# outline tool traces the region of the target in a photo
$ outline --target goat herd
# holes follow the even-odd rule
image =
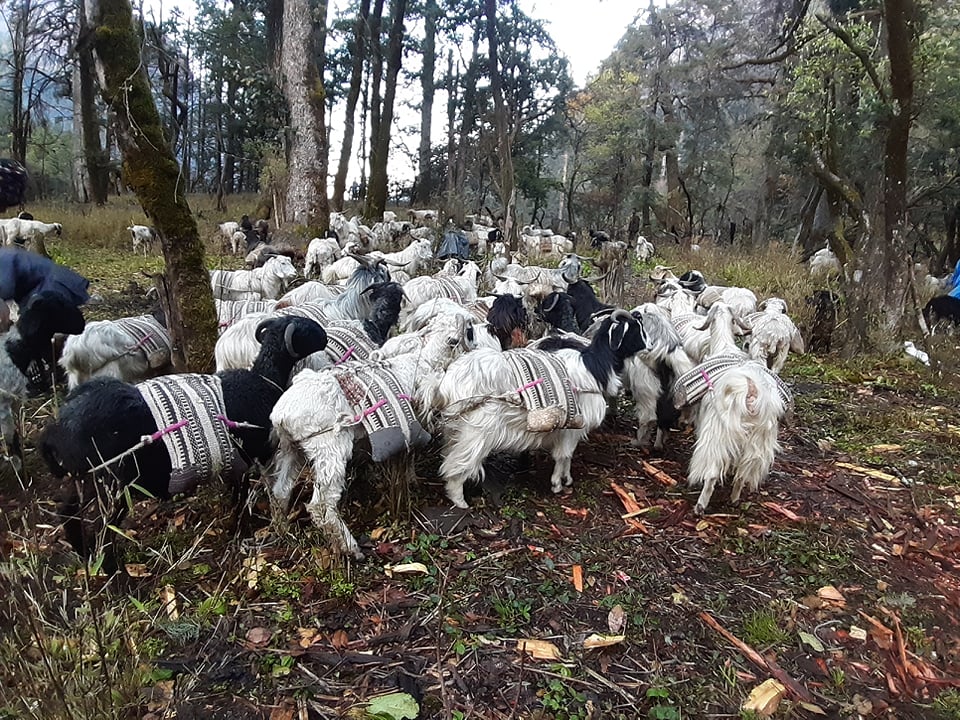
[[[251,466],[266,467],[275,514],[286,514],[298,476],[308,466],[313,484],[306,510],[336,551],[362,558],[359,545],[337,510],[357,443],[366,437],[373,461],[410,465],[409,454],[438,434],[443,438],[440,471],[451,504],[465,509],[464,485],[483,478],[485,461],[493,454],[545,450],[553,456],[552,490],[557,493],[574,482],[570,464],[577,445],[602,423],[611,400],[627,388],[636,408],[636,446],[662,448],[670,428],[686,421],[697,434],[688,472],[689,485],[703,488],[693,510],[705,513],[717,483],[732,479],[731,502],[765,482],[777,451],[778,424],[790,409],[791,395],[778,376],[790,351],[801,352],[804,344],[781,299],[761,301],[747,288],[710,286],[696,270],[678,276],[660,266],[649,277],[657,289],[654,300],[629,309],[603,305],[582,273],[585,257],[541,248],[559,260],[557,268],[518,264],[498,241],[484,270],[476,262],[450,259],[434,275],[423,274],[434,255],[430,228],[413,228],[410,242],[401,252],[356,254],[335,238],[312,241],[305,260],[308,280],[288,290],[298,274],[289,256],[271,255],[255,270],[210,272],[222,332],[216,345],[216,375],[173,375],[165,320],[159,314],[90,323],[66,340],[60,360],[71,391],[36,443],[54,476],[73,479],[60,510],[69,540],[81,554],[105,547],[117,568],[104,528],[119,525],[129,505],[120,498],[132,487],[161,499],[189,491],[216,475],[231,482],[240,503]],[[16,325],[3,346],[13,358],[19,337]],[[16,447],[11,428],[3,428],[8,450]],[[11,385],[3,403],[24,389]]]

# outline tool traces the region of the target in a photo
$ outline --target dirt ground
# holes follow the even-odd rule
[[[703,519],[691,513],[697,495],[684,485],[693,436],[674,431],[663,453],[648,454],[628,444],[635,430],[626,401],[575,453],[573,491],[551,496],[549,457],[500,458],[464,513],[448,509],[437,475],[437,446],[417,457],[417,481],[406,494],[388,490],[383,474],[360,457],[343,512],[368,557],[361,563],[332,558],[304,512],[295,512],[284,529],[270,523],[265,490],[255,487],[249,522],[236,533],[221,489],[208,487],[199,496],[167,503],[141,502],[126,524],[131,580],[84,579],[60,534],[54,513],[58,487],[36,466],[23,486],[7,472],[0,481],[0,561],[37,556],[65,597],[93,593],[100,605],[123,604],[134,621],[115,652],[130,656],[139,672],[135,696],[121,704],[114,717],[224,720],[359,717],[368,699],[387,692],[407,693],[419,703],[419,718],[752,718],[741,706],[755,688],[770,677],[780,683],[782,698],[772,717],[960,718],[960,417],[957,392],[907,360],[850,362],[807,357],[789,363],[784,377],[795,392],[795,417],[780,430],[782,449],[766,487],[735,509],[720,489]],[[9,664],[0,666],[0,717],[66,717],[58,712],[19,715],[13,697],[35,689],[25,677],[12,675]],[[15,635],[20,595],[12,591],[0,619],[0,639]],[[37,428],[52,409],[37,402],[27,415],[28,429]],[[46,633],[66,632],[54,617]]]

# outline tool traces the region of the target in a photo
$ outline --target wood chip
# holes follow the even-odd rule
[[[577,564],[572,566],[572,581],[575,588],[578,592],[583,592],[583,573],[581,565]]]
[[[820,588],[817,592],[818,597],[824,600],[841,603],[845,603],[845,598],[833,585],[828,585]]]
[[[677,485],[677,480],[654,466],[647,461],[641,460],[640,463],[643,469],[650,477],[664,486],[671,487]]]
[[[172,586],[168,584],[163,586],[160,592],[160,599],[164,609],[169,619],[174,622],[179,619],[179,613],[177,605],[176,593]]]
[[[867,468],[849,463],[841,462],[837,462],[835,466],[866,475],[873,478],[889,482],[896,484],[900,484],[900,479],[895,476],[889,474],[878,470]]]
[[[743,711],[752,711],[762,718],[770,717],[775,712],[786,692],[785,686],[773,678],[769,678],[752,690],[742,706]]]
[[[583,646],[586,649],[606,647],[621,643],[625,639],[625,635],[603,635],[594,633],[584,639]]]
[[[542,660],[558,660],[562,658],[559,650],[556,645],[547,641],[532,639],[519,639],[517,645],[518,651],[527,653],[535,659]]]
[[[398,564],[392,566],[388,565],[384,566],[384,572],[389,577],[398,574],[429,574],[429,569],[425,564],[417,562]]]

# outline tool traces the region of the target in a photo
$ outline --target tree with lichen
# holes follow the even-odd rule
[[[212,367],[212,351],[217,335],[216,313],[197,224],[186,201],[184,180],[166,139],[141,58],[141,42],[134,25],[130,0],[87,0],[87,22],[90,32],[84,40],[92,49],[101,91],[116,120],[116,135],[123,157],[122,173],[125,184],[132,189],[159,236],[165,261],[165,272],[160,282],[174,349],[174,365],[180,371],[209,371]]]

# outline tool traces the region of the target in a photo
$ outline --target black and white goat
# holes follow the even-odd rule
[[[578,334],[581,332],[572,299],[569,294],[562,292],[552,292],[539,303],[536,309],[536,315],[553,328],[561,332]]]
[[[571,465],[572,456],[579,442],[601,423],[607,412],[607,397],[615,397],[621,389],[620,375],[625,359],[645,348],[644,333],[641,323],[624,310],[618,310],[605,319],[589,345],[561,338],[540,340],[540,350],[513,350],[502,353],[481,348],[454,361],[430,395],[430,403],[443,414],[446,440],[441,469],[448,497],[457,507],[467,508],[463,487],[467,481],[481,479],[484,460],[493,452],[520,452],[539,448],[551,452],[555,465],[550,484],[555,493],[572,484]],[[516,353],[529,354],[534,363],[556,368],[559,376],[558,388],[551,383],[550,394],[572,392],[574,403],[567,403],[567,411],[577,411],[577,421],[544,426],[531,425],[531,417],[519,394],[546,383],[545,378],[535,378],[527,383],[518,382],[514,374],[515,365],[511,357]],[[517,354],[516,359],[527,362]]]
[[[425,383],[434,382],[454,358],[475,346],[473,327],[461,318],[441,314],[419,333],[392,338],[370,362],[346,363],[336,368],[318,371],[306,370],[296,375],[291,386],[275,406],[271,417],[279,442],[273,491],[278,511],[285,514],[295,481],[306,463],[313,470],[313,493],[307,507],[315,525],[322,529],[335,550],[360,558],[362,554],[356,541],[340,516],[337,507],[345,487],[347,465],[352,457],[355,442],[365,434],[361,421],[385,404],[399,403],[412,411],[395,410],[406,419],[406,431],[391,427],[392,438],[385,449],[371,437],[374,460],[381,451],[384,458],[430,439],[416,419],[427,407],[421,391]],[[378,373],[385,368],[392,377],[386,384],[395,389],[389,398],[370,397],[369,390],[358,386],[357,377],[369,377],[358,373]]]
[[[600,302],[592,286],[586,280],[580,279],[567,286],[566,293],[570,296],[580,333],[584,333],[598,317],[608,314],[614,310],[613,306]]]
[[[5,448],[4,454],[19,470],[20,462],[20,441],[16,424],[17,410],[30,385],[30,364],[42,367],[48,362],[54,367],[52,339],[56,333],[71,334],[81,332],[84,326],[84,319],[79,309],[63,300],[59,295],[43,292],[32,296],[21,309],[19,319],[0,338],[0,431]]]
[[[417,332],[428,325],[436,317],[442,315],[457,316],[474,325],[478,347],[505,350],[526,345],[529,332],[529,315],[521,299],[511,294],[495,297],[491,304],[487,298],[462,305],[449,298],[437,298],[426,302],[407,317],[401,329],[405,332]]]
[[[131,236],[132,246],[133,253],[141,252],[145,257],[152,249],[154,243],[158,241],[158,236],[155,230],[149,226],[139,225],[134,225],[126,227]]]
[[[711,335],[710,350],[705,363],[697,366],[677,382],[674,391],[679,403],[684,403],[685,383],[694,382],[703,392],[697,409],[695,446],[689,463],[688,482],[691,487],[703,487],[693,511],[699,515],[705,513],[716,485],[732,474],[731,503],[737,504],[744,489],[755,493],[767,478],[779,447],[777,437],[780,419],[787,414],[789,395],[770,371],[762,364],[748,359],[739,348],[735,339],[735,315],[731,309],[718,302],[712,306],[705,320]]]
[[[243,472],[254,462],[268,464],[275,449],[271,437],[270,415],[297,361],[324,348],[328,337],[321,326],[305,318],[289,317],[265,320],[258,328],[257,336],[263,345],[251,370],[232,370],[214,375],[172,375],[135,386],[112,378],[96,378],[77,387],[67,396],[57,419],[43,430],[38,449],[56,477],[72,477],[75,486],[60,508],[69,541],[81,555],[94,549],[82,527],[83,505],[98,516],[93,523],[98,532],[105,522],[116,527],[127,512],[127,503],[117,496],[128,488],[162,499],[193,490],[216,475],[233,482],[237,501],[241,498]],[[98,509],[98,495],[108,509],[104,517]],[[181,398],[203,402],[176,403],[170,401]],[[176,410],[168,413],[167,402]],[[197,388],[208,389],[201,395]]]
[[[227,300],[277,299],[293,279],[297,277],[297,272],[289,257],[279,256],[271,256],[264,266],[253,270],[211,270],[210,275],[213,294],[216,299]]]
[[[694,364],[684,349],[679,335],[670,320],[669,314],[661,307],[652,302],[634,308],[631,312],[641,323],[645,332],[646,345],[644,349],[625,361],[624,374],[624,383],[630,391],[634,402],[637,425],[637,435],[631,445],[645,449],[650,448],[650,432],[655,423],[657,430],[653,445],[656,450],[663,449],[666,435],[677,422],[680,414],[674,406],[672,391],[677,378],[690,371]]]
[[[59,363],[66,373],[70,390],[93,377],[110,377],[130,383],[137,383],[152,377],[172,372],[172,343],[162,312],[158,314],[89,322],[80,335],[72,335],[67,338]]]

